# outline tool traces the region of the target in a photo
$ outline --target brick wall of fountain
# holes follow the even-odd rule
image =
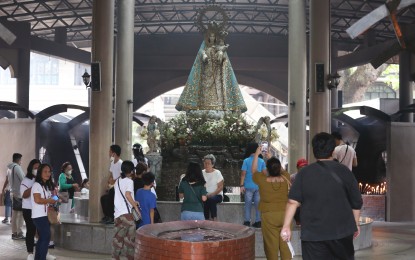
[[[136,240],[135,259],[173,259],[212,260],[226,259],[239,260],[251,260],[255,259],[255,233],[253,229],[244,226],[227,223],[207,221],[177,221],[152,225],[148,225],[141,228],[137,231]],[[167,231],[190,230],[188,229],[200,228],[221,231],[235,235],[235,238],[213,241],[192,242],[186,241],[162,239],[158,235]]]

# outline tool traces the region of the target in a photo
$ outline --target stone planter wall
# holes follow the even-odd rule
[[[171,153],[163,154],[163,159],[161,173],[161,180],[157,184],[157,194],[159,200],[172,201],[176,201],[176,187],[179,183],[180,179],[180,175],[185,173],[188,165],[189,161],[194,161],[199,162],[203,170],[203,165],[202,158],[208,154],[213,154],[216,158],[216,163],[215,168],[221,171],[224,178],[224,186],[239,186],[240,178],[240,171],[243,160],[244,151],[238,147],[206,146],[182,146],[182,147],[174,149]]]

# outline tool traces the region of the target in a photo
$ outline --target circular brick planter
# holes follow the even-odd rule
[[[203,221],[175,221],[157,224],[147,225],[137,230],[136,237],[135,259],[195,259],[200,260],[204,259],[215,260],[213,259],[251,260],[255,259],[255,233],[253,229],[241,225],[221,222]],[[160,238],[160,236],[170,231],[187,231],[198,228],[207,230],[211,230],[231,234],[233,238],[226,238],[222,240],[210,241],[192,242],[180,240],[173,240]]]

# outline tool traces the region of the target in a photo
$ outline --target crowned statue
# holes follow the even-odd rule
[[[204,35],[204,40],[200,47],[184,89],[176,106],[177,111],[185,111],[190,114],[207,113],[215,117],[222,117],[226,112],[239,113],[244,113],[247,109],[244,101],[237,81],[229,59],[227,54],[228,44],[225,44],[225,39],[227,35],[226,27],[228,16],[219,6],[208,6],[199,13],[198,20],[198,25],[199,29]],[[208,21],[207,26],[203,23],[203,19],[207,11],[211,11],[218,12],[222,15],[223,21]]]

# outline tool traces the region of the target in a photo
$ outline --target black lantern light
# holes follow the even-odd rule
[[[327,81],[327,86],[329,90],[334,89],[332,88],[337,88],[338,84],[339,86],[340,81],[340,77],[342,77],[338,74],[337,70],[336,72],[329,75],[328,74]]]
[[[85,68],[85,71],[83,75],[82,76],[83,82],[87,88],[88,88],[90,84],[90,80],[91,76],[90,75]]]

